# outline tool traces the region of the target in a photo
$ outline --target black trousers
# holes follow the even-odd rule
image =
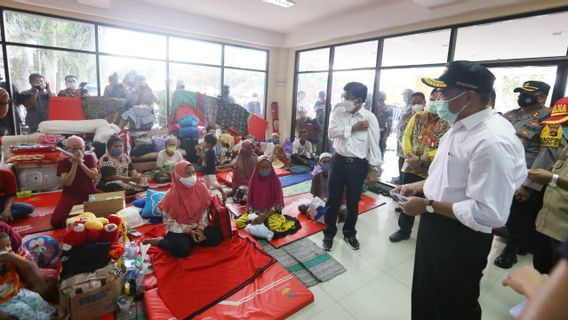
[[[400,230],[404,233],[408,235],[411,233],[415,218],[414,216],[410,216],[402,212],[401,212],[399,216],[398,223]],[[402,184],[412,183],[424,180],[423,178],[417,175],[410,173],[402,173]]]
[[[478,300],[480,292],[479,282],[482,276],[482,271],[486,266],[492,242],[492,235],[475,231],[463,225],[458,221],[435,214],[426,213],[421,216],[415,255],[415,260],[412,289],[412,320],[452,320],[456,319],[465,320],[481,320],[481,310]]]
[[[552,270],[555,264],[560,260],[560,256],[558,252],[558,248],[561,244],[561,242],[537,231],[536,230],[535,234],[533,246],[533,265],[536,270],[543,274],[549,274]]]
[[[381,131],[381,134],[379,142],[379,147],[381,151],[381,155],[384,160],[384,157],[386,150],[388,136],[384,135],[383,136],[383,131]]]
[[[303,162],[305,161],[309,161],[307,162],[314,160],[302,155],[297,154],[293,154],[292,153],[291,158],[292,163],[299,165],[307,165]]]
[[[347,158],[336,153],[332,158],[328,179],[328,185],[329,195],[325,211],[325,221],[326,227],[324,230],[324,237],[333,238],[337,232],[337,221],[342,200],[345,191],[347,202],[347,214],[343,228],[343,234],[346,236],[356,236],[356,231],[355,227],[358,217],[358,204],[360,199],[363,183],[368,173],[369,165],[367,159]]]
[[[221,231],[216,227],[207,226],[203,232],[206,238],[206,239],[198,243],[194,242],[189,234],[168,232],[164,238],[158,242],[158,246],[163,249],[171,253],[174,257],[181,258],[189,256],[190,253],[193,247],[198,246],[214,246],[222,242],[223,239]]]
[[[533,192],[527,201],[523,202],[513,199],[508,219],[506,225],[509,237],[507,241],[507,245],[508,249],[515,253],[519,247],[525,247],[528,249],[532,249],[535,235],[535,223],[538,213],[542,207],[543,201],[543,192],[539,192],[533,191]]]

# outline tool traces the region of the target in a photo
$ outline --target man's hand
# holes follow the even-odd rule
[[[413,196],[421,192],[422,192],[423,187],[422,186],[422,182],[417,182],[415,183],[407,184],[396,187],[392,190],[393,193],[397,193],[402,195],[406,197]]]
[[[418,167],[419,162],[419,158],[418,156],[413,154],[408,154],[410,155],[405,156],[405,161],[407,162],[407,166],[411,168],[415,168]]]
[[[532,190],[523,186],[522,186],[518,188],[515,193],[515,197],[518,201],[523,202],[527,201],[530,197],[532,193]]]
[[[369,122],[366,120],[362,121],[360,121],[353,125],[352,128],[352,132],[363,131],[367,130],[369,127]]]
[[[543,185],[548,184],[551,180],[553,176],[552,172],[542,169],[529,169],[528,172],[528,178],[536,183]]]
[[[369,187],[374,187],[379,179],[379,177],[378,172],[374,170],[370,170],[366,178],[366,182]]]
[[[411,196],[412,197],[409,197],[407,201],[399,203],[404,213],[411,216],[415,216],[420,215],[426,212],[427,200],[423,198]]]
[[[548,281],[548,276],[540,274],[537,270],[530,266],[524,266],[519,268],[518,268],[508,274],[506,278],[502,281],[502,285],[510,287],[517,292],[523,295],[528,299],[531,299],[540,289],[544,284],[547,279]]]

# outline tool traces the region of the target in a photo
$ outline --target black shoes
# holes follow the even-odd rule
[[[327,251],[331,251],[333,244],[333,238],[330,238],[324,237],[322,245],[323,250]]]
[[[508,269],[512,267],[513,265],[517,263],[517,259],[516,250],[512,250],[511,248],[506,247],[500,255],[495,259],[494,264],[499,267],[504,269]]]
[[[353,250],[359,250],[360,246],[359,242],[355,236],[344,236],[344,239],[349,247]]]
[[[393,210],[398,213],[403,213],[403,211],[401,207],[397,207]]]
[[[410,234],[404,233],[402,230],[398,230],[398,231],[392,234],[389,238],[390,241],[394,243],[401,242],[399,241],[407,240],[410,238]]]

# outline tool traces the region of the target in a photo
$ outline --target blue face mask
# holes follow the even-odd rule
[[[464,92],[459,95],[451,99],[448,100],[442,99],[431,102],[437,112],[438,116],[442,119],[447,121],[449,124],[453,124],[456,120],[459,115],[468,105],[468,104],[464,105],[461,110],[456,113],[451,112],[449,109],[449,103],[454,100],[465,94],[465,92]]]
[[[327,173],[328,172],[330,168],[330,164],[328,163],[321,163],[320,166],[323,172]]]
[[[435,101],[429,101],[428,105],[427,106],[427,110],[428,112],[436,115],[437,113]]]
[[[568,140],[568,127],[564,127],[562,128],[563,130],[563,134],[565,139]]]
[[[262,177],[266,177],[270,175],[271,171],[272,170],[269,169],[265,170],[259,170],[259,175]]]
[[[123,152],[123,151],[122,147],[115,147],[111,149],[111,155],[114,156],[120,156]]]

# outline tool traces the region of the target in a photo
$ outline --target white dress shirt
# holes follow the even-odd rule
[[[304,145],[302,145],[299,138],[294,141],[292,154],[297,154],[301,156],[304,156],[311,159],[313,155],[313,150],[311,142],[306,140]]]
[[[333,141],[333,148],[338,154],[347,157],[353,157],[363,159],[367,159],[371,166],[379,167],[381,163],[381,153],[379,147],[380,131],[378,122],[374,114],[364,108],[360,108],[356,113],[346,112],[343,107],[338,107],[333,110],[330,119],[328,133],[329,139]],[[369,124],[369,129],[362,131],[352,132],[352,126],[358,122],[367,120]]]
[[[451,203],[454,214],[461,223],[473,230],[491,234],[493,228],[502,227],[508,219],[510,208],[515,191],[520,187],[527,176],[524,151],[523,147],[516,135],[513,127],[506,119],[490,109],[485,109],[455,123],[440,141],[438,151],[429,169],[429,174],[424,186],[424,193],[427,199]]]

